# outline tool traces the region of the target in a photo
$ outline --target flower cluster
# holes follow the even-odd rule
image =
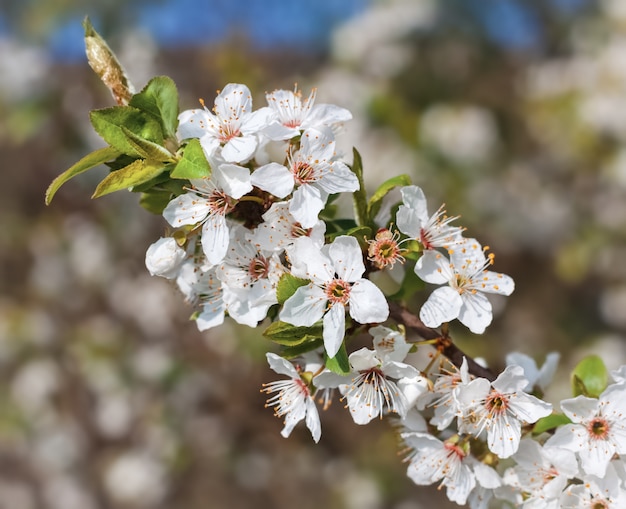
[[[403,175],[386,180],[369,199],[363,185],[363,168],[357,151],[349,165],[337,151],[335,138],[352,114],[339,106],[317,103],[315,90],[304,99],[299,91],[279,90],[266,94],[267,105],[254,111],[250,90],[243,84],[229,84],[216,96],[213,106],[178,112],[178,95],[171,80],[160,76],[135,95],[126,81],[114,84],[118,107],[92,112],[92,124],[110,146],[88,155],[56,179],[45,196],[48,203],[65,180],[104,162],[113,170],[97,187],[94,197],[125,188],[142,194],[142,206],[163,216],[172,229],[148,248],[145,261],[150,274],[172,280],[195,310],[193,317],[200,331],[220,326],[227,317],[249,327],[267,326],[263,334],[282,347],[280,354],[267,352],[269,367],[284,378],[263,385],[268,403],[284,421],[283,436],[288,437],[299,422],[304,421],[316,443],[322,438],[318,405],[325,410],[335,398],[343,402],[355,424],[364,425],[379,417],[393,420],[404,448],[408,477],[418,485],[439,484],[452,502],[485,509],[493,497],[526,509],[624,507],[626,495],[626,368],[608,374],[595,357],[581,362],[573,374],[574,397],[560,402],[560,410],[541,398],[556,369],[557,355],[550,355],[541,370],[527,355],[511,354],[499,376],[461,352],[448,334],[448,323],[457,320],[475,334],[483,333],[494,317],[488,294],[511,295],[515,284],[509,276],[489,270],[495,257],[440,207],[430,215],[424,192]],[[345,193],[354,199],[355,220],[337,218],[335,200]],[[427,284],[438,286],[421,301],[418,317],[405,308]],[[375,273],[396,283],[395,292],[386,293],[369,277]],[[112,66],[118,65],[107,46],[94,41]],[[372,347],[350,348],[355,338],[370,340]],[[393,204],[393,189],[399,189],[400,200]]]

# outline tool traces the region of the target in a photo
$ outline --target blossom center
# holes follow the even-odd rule
[[[600,440],[601,439],[605,439],[608,435],[610,427],[608,422],[604,419],[598,417],[591,420],[588,425],[587,429],[591,438]]]
[[[456,444],[454,443],[449,442],[445,442],[444,444],[444,448],[448,451],[448,456],[450,456],[454,455],[460,459],[463,459],[467,455],[463,450],[463,449]]]
[[[309,236],[312,230],[312,228],[303,228],[299,222],[296,222],[292,225],[290,233],[292,238],[297,238],[307,236]]]
[[[234,206],[233,200],[222,191],[221,190],[215,189],[208,197],[208,201],[209,207],[212,213],[225,215],[229,212],[233,210]]]
[[[239,127],[228,122],[226,122],[220,126],[218,132],[218,138],[220,142],[224,144],[228,142],[232,139],[236,137],[241,135]]]
[[[419,237],[420,242],[425,250],[434,249],[435,247],[432,243],[431,239],[432,235],[429,231],[423,228],[420,228],[420,239]]]
[[[591,504],[588,506],[592,509],[609,509],[609,505],[606,500],[602,499],[599,499],[594,497],[595,498],[591,500]]]
[[[509,399],[506,395],[496,392],[494,392],[488,396],[485,406],[488,410],[490,414],[500,414],[505,413],[509,405]]]
[[[263,256],[259,255],[251,260],[249,266],[249,274],[252,280],[255,281],[262,279],[267,278],[269,271],[269,261]]]
[[[334,304],[338,303],[344,305],[348,302],[351,288],[349,283],[341,279],[335,279],[326,286],[325,291],[326,296],[331,303]]]
[[[293,163],[291,170],[294,176],[294,180],[299,184],[304,184],[314,182],[317,180],[315,169],[312,165],[305,161],[297,161]]]
[[[398,261],[402,262],[405,260],[402,254],[403,250],[399,247],[398,239],[399,237],[397,233],[393,233],[387,229],[380,229],[377,233],[374,239],[369,241],[368,254],[368,259],[372,261],[380,270],[390,265],[393,266]]]

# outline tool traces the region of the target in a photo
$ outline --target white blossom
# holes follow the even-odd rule
[[[162,237],[149,247],[146,253],[145,262],[147,268],[151,275],[172,279],[177,277],[181,265],[187,255],[185,251],[179,246],[174,238],[170,237]]]
[[[326,245],[320,252],[308,237],[303,237],[291,254],[293,261],[292,273],[296,276],[312,280],[308,285],[300,287],[284,304],[279,316],[282,321],[298,326],[311,326],[319,320],[323,318],[323,337],[325,350],[330,357],[334,357],[341,347],[345,331],[345,312],[347,307],[351,318],[360,323],[378,323],[388,319],[389,309],[384,294],[374,283],[362,277],[365,271],[362,252],[355,237],[339,236],[330,245]]]

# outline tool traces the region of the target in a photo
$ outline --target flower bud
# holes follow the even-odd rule
[[[186,256],[185,251],[179,247],[175,239],[171,237],[162,237],[148,248],[146,254],[145,263],[147,268],[151,275],[155,275],[170,279],[174,278],[178,275],[179,269]]]

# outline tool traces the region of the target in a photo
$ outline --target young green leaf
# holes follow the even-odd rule
[[[363,175],[362,157],[355,147],[353,150],[353,163],[351,168],[357,177],[359,184],[359,189],[353,193],[353,199],[356,223],[361,226],[366,226],[370,224],[370,219],[367,213],[367,197]]]
[[[307,340],[299,344],[283,348],[280,355],[286,359],[292,359],[299,356],[303,355],[305,353],[321,348],[323,345],[323,340],[320,338],[315,338],[311,339],[310,336]]]
[[[309,327],[295,326],[282,321],[278,321],[273,323],[264,331],[263,335],[272,341],[282,345],[291,346],[297,345],[314,339],[322,337],[322,324]]]
[[[571,421],[568,417],[563,414],[555,414],[557,413],[539,419],[534,425],[532,431],[533,435],[538,435],[545,432],[550,431],[560,426],[571,423]]]
[[[100,182],[91,198],[97,198],[116,191],[130,188],[148,181],[152,179],[164,171],[165,167],[162,163],[142,159],[138,159],[124,168],[112,172]]]
[[[284,274],[280,279],[277,285],[277,299],[279,304],[281,305],[294,294],[299,287],[305,286],[309,284],[309,280],[304,279],[296,277],[290,274]]]
[[[118,105],[127,105],[135,89],[130,82],[125,71],[116,57],[105,41],[96,31],[93,27],[88,17],[86,17],[83,22],[86,53],[89,65],[109,89]]]
[[[174,162],[174,156],[165,148],[155,143],[142,138],[138,136],[124,126],[121,126],[122,132],[126,135],[128,143],[133,147],[140,156],[146,159],[164,162]]]
[[[156,215],[161,215],[163,211],[171,199],[172,195],[169,191],[151,191],[142,193],[139,200],[139,204],[146,210]]]
[[[347,352],[344,344],[342,344],[341,347],[335,356],[336,357],[330,358],[325,355],[325,366],[331,371],[340,375],[346,375],[350,373],[350,366]]]
[[[90,115],[91,123],[98,134],[109,144],[124,154],[137,157],[143,157],[129,141],[124,128],[141,138],[162,145],[163,141],[162,131],[159,122],[148,114],[138,109],[128,106],[119,106],[91,111]]]
[[[81,159],[67,170],[55,178],[49,186],[45,195],[45,202],[48,206],[59,188],[66,182],[72,178],[90,169],[106,162],[114,159],[120,155],[119,151],[112,147],[104,147],[89,154]]]
[[[198,139],[193,138],[189,141],[185,147],[182,157],[174,169],[170,174],[172,178],[181,179],[186,179],[207,178],[211,176],[211,169]]]
[[[606,388],[608,384],[608,372],[604,363],[600,357],[596,355],[589,355],[577,364],[572,373],[572,391],[574,396],[582,395],[593,398],[597,398]]]
[[[379,186],[379,187],[371,197],[368,204],[368,213],[369,217],[374,218],[379,211],[383,200],[388,193],[395,188],[411,185],[411,180],[409,176],[405,174],[402,174],[389,179]]]
[[[166,138],[174,138],[178,125],[179,103],[178,91],[173,80],[166,76],[158,76],[151,79],[141,92],[133,96],[130,100],[129,105],[137,108],[154,116],[160,123]]]

